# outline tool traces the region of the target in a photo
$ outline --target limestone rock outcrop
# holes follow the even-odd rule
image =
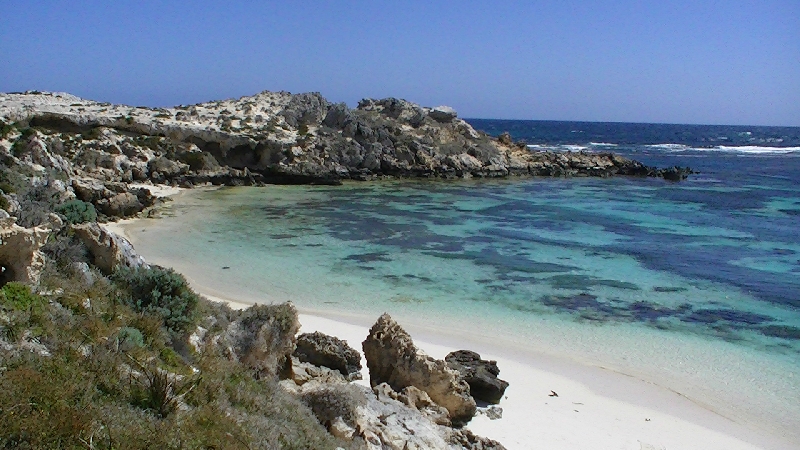
[[[43,227],[26,228],[15,224],[15,218],[5,214],[5,218],[0,219],[0,284],[13,281],[29,284],[37,284],[46,259],[41,251],[51,231],[49,227]]]
[[[374,387],[385,382],[394,390],[398,392],[409,386],[413,386],[425,392],[437,404],[447,409],[451,420],[457,426],[469,421],[476,413],[476,404],[470,393],[469,386],[461,377],[459,373],[448,367],[446,362],[432,358],[417,348],[408,333],[387,314],[383,314],[372,327],[367,338],[362,344],[370,375],[370,384]]]
[[[87,248],[94,265],[102,272],[107,275],[113,273],[116,268],[121,267],[135,268],[147,265],[143,257],[136,253],[131,243],[126,239],[108,230],[95,222],[79,224],[71,226],[76,235]]]
[[[72,180],[71,186],[77,198],[83,201],[94,204],[98,211],[110,217],[130,217],[140,212],[145,208],[153,205],[156,199],[151,194],[149,190],[144,188],[131,188],[127,184],[119,182],[109,182],[105,183],[91,178],[77,178]]]
[[[460,350],[449,353],[444,359],[451,368],[458,371],[469,385],[471,394],[473,398],[490,403],[499,403],[502,398],[505,391],[509,383],[498,378],[500,371],[495,361],[483,360],[478,353],[467,350]]]
[[[373,395],[367,395],[367,404],[357,409],[355,430],[358,435],[363,438],[367,448],[371,450],[451,449],[494,450],[504,450],[503,446],[496,441],[476,436],[467,429],[455,429],[437,424],[416,409],[386,393],[393,391],[385,385],[378,385],[373,390]]]
[[[294,354],[300,361],[337,370],[343,375],[351,379],[360,379],[361,361],[361,353],[349,346],[346,342],[335,337],[318,332],[305,333],[298,336]]]
[[[30,93],[0,94],[0,121],[12,128],[7,138],[18,150],[10,157],[41,172],[56,169],[71,177],[87,177],[108,182],[146,181],[190,186],[205,183],[225,184],[294,183],[337,183],[342,179],[370,180],[379,177],[505,177],[515,175],[542,176],[651,176],[679,180],[690,172],[683,168],[660,170],[608,153],[534,151],[513,142],[507,134],[498,139],[477,131],[448,106],[428,108],[398,98],[364,99],[354,108],[330,103],[318,93],[295,94],[266,91],[253,96],[172,108],[138,108],[94,102],[63,93]],[[106,206],[112,211],[112,204],[134,205],[129,198],[120,198]]]

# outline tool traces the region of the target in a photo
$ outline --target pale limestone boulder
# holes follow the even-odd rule
[[[300,327],[296,307],[290,302],[278,305],[255,305],[243,310],[237,318],[228,325],[221,335],[213,341],[215,345],[221,347],[230,359],[237,360],[256,371],[258,376],[264,378],[268,377],[284,379],[292,377],[292,354],[295,350],[297,333]]]
[[[386,384],[377,386],[367,396],[367,403],[356,408],[355,423],[353,435],[362,438],[367,449],[374,450],[450,449],[455,450],[505,450],[501,444],[490,439],[476,436],[466,429],[455,429],[435,423],[433,419],[416,408],[404,403],[404,396],[396,393]],[[338,426],[336,432],[346,439],[351,430]],[[410,399],[406,395],[405,400]]]
[[[50,227],[43,227],[25,228],[15,224],[15,217],[6,217],[0,220],[0,264],[2,271],[0,278],[3,282],[15,281],[30,284],[38,283],[40,275],[45,263],[45,258],[41,250],[51,232]]]
[[[448,410],[451,421],[457,425],[468,422],[476,413],[476,404],[470,393],[469,385],[463,380],[458,372],[449,368],[446,362],[432,358],[417,348],[408,333],[387,314],[383,314],[372,327],[369,335],[362,345],[370,375],[370,384],[374,387],[385,382],[396,391],[400,391],[409,386],[413,386],[427,393],[434,402]]]
[[[117,267],[138,267],[147,266],[145,259],[136,253],[131,243],[126,239],[106,229],[95,222],[72,225],[77,236],[87,248],[92,258],[92,263],[102,272],[107,275],[112,274]]]

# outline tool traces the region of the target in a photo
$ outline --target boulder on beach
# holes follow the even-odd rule
[[[398,392],[409,386],[413,386],[425,392],[437,404],[447,409],[454,425],[460,425],[469,421],[476,413],[476,404],[470,393],[470,388],[457,371],[449,368],[446,362],[432,358],[417,348],[409,334],[387,314],[383,314],[372,327],[367,338],[362,344],[370,375],[370,385],[374,387],[385,382],[394,390]]]
[[[360,379],[361,361],[361,354],[347,344],[347,342],[320,332],[306,333],[298,335],[296,349],[294,354],[300,361],[337,370],[349,379]]]
[[[444,358],[450,368],[458,371],[469,385],[471,394],[474,399],[494,404],[499,403],[509,383],[497,377],[500,371],[495,360],[483,360],[478,353],[467,350],[459,350],[450,353]]]

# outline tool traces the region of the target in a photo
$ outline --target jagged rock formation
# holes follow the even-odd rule
[[[394,390],[398,392],[409,386],[413,386],[425,392],[437,404],[447,409],[452,422],[457,425],[467,423],[476,413],[476,403],[470,394],[469,385],[461,378],[459,373],[449,368],[445,362],[426,355],[414,345],[410,335],[387,314],[383,314],[372,327],[368,337],[363,343],[363,348],[370,374],[370,384],[374,387],[385,382]]]
[[[299,361],[336,370],[349,379],[360,379],[361,361],[361,354],[343,341],[335,337],[318,332],[305,333],[298,336],[294,355]]]
[[[495,361],[483,360],[478,353],[467,350],[459,350],[449,353],[445,358],[445,360],[451,368],[458,371],[469,385],[471,394],[474,399],[496,404],[500,402],[509,383],[498,378],[500,371]]]
[[[145,259],[136,253],[131,243],[126,239],[109,231],[95,222],[91,222],[72,226],[76,236],[82,241],[91,256],[92,262],[100,271],[107,275],[111,274],[119,267],[127,267],[134,268],[147,266]]]
[[[381,176],[418,177],[502,177],[512,175],[557,176],[608,176],[615,175],[660,176],[675,180],[686,176],[685,170],[661,171],[612,154],[530,152],[525,146],[477,132],[448,107],[427,108],[396,98],[362,100],[356,109],[330,103],[318,93],[297,94],[265,92],[250,97],[171,108],[145,108],[94,102],[63,93],[0,94],[0,115],[9,144],[7,158],[42,168],[57,168],[74,176],[90,177],[105,182],[145,181],[189,185],[202,183],[229,184],[255,184],[263,182],[303,183],[334,183],[341,179],[370,179]],[[24,136],[22,130],[35,130]]]

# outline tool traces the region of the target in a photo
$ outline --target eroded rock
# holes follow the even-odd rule
[[[106,229],[94,221],[90,223],[78,224],[71,226],[76,235],[86,247],[91,257],[93,265],[106,275],[112,274],[117,267],[128,267],[133,268],[147,266],[145,259],[136,253],[131,243],[126,239]]]
[[[413,386],[427,393],[434,402],[448,410],[452,423],[458,425],[468,422],[476,412],[476,403],[470,394],[469,385],[461,378],[459,373],[448,367],[446,362],[432,358],[417,348],[409,334],[387,314],[383,314],[372,327],[369,335],[362,345],[369,369],[371,386],[375,387],[381,383],[386,383],[396,391],[400,391],[409,386]]]
[[[439,122],[446,123],[453,121],[457,117],[457,113],[452,107],[446,106],[440,106],[430,109],[429,116]]]

